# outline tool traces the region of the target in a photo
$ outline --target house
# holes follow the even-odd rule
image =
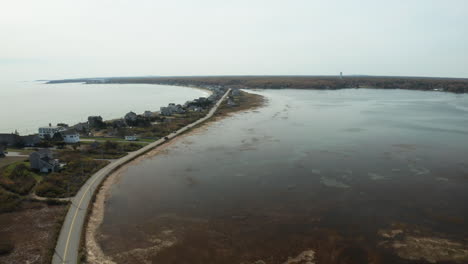
[[[0,145],[7,146],[12,146],[18,144],[20,141],[20,137],[16,134],[10,133],[12,134],[0,134]]]
[[[39,136],[37,135],[30,135],[26,136],[20,136],[20,138],[25,147],[32,147],[40,143],[41,140]]]
[[[68,144],[74,144],[80,142],[80,137],[79,133],[75,130],[74,129],[71,129],[61,132],[62,137],[64,142]]]
[[[116,119],[111,121],[110,122],[110,126],[112,126],[114,128],[121,128],[126,126],[127,125],[125,121],[123,120],[125,119]]]
[[[35,152],[34,152],[29,155],[29,159],[31,168],[45,173],[58,171],[60,169],[60,165],[58,160],[53,158],[53,156],[52,152],[48,149],[41,149]]]
[[[129,136],[125,136],[125,140],[128,141],[136,141],[137,139],[136,135],[127,135]]]
[[[161,107],[160,110],[160,114],[164,116],[168,116],[172,115],[172,111],[170,107]]]
[[[147,118],[151,118],[153,115],[154,114],[150,111],[145,111],[143,114],[143,116]]]
[[[39,136],[41,139],[48,138],[53,138],[53,137],[55,134],[66,130],[66,128],[65,127],[57,126],[51,126],[50,123],[48,127],[40,127],[39,130]]]
[[[170,103],[167,107],[161,107],[160,110],[160,114],[164,116],[170,116],[177,113],[177,114],[181,114],[186,112],[180,104],[176,105],[174,103]]]
[[[36,135],[20,136],[17,134],[12,134],[0,134],[0,145],[7,146],[20,146],[18,147],[26,146],[30,146],[28,147],[34,146],[40,142],[40,138]]]
[[[81,122],[77,124],[72,126],[71,128],[72,128],[78,131],[85,132],[89,130],[89,124],[86,122]]]

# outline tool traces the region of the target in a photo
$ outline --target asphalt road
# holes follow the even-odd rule
[[[77,194],[72,200],[72,204],[67,214],[58,238],[52,262],[54,264],[71,264],[78,263],[78,255],[82,231],[85,222],[87,211],[93,196],[101,182],[110,174],[123,165],[143,154],[163,144],[166,140],[160,139],[134,152],[129,153],[128,155],[119,159],[100,170],[89,178],[87,182],[81,188]],[[212,117],[218,108],[222,101],[226,98],[230,91],[229,89],[210,111],[206,116],[190,124],[167,136],[167,138],[171,139],[183,133],[192,127],[200,124]]]

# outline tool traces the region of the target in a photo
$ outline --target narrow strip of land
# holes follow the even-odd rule
[[[163,138],[152,143],[115,161],[102,169],[89,178],[72,200],[72,205],[71,205],[64,222],[58,239],[52,263],[54,264],[77,263],[81,236],[83,227],[86,219],[86,215],[93,196],[102,181],[109,175],[121,166],[155,148],[163,144],[167,141],[185,132],[191,128],[198,125],[211,118],[223,101],[229,94],[232,89],[228,89],[222,97],[212,108],[206,116],[186,126],[167,136],[167,140]]]

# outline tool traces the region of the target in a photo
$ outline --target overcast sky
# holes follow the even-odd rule
[[[468,0],[325,0],[238,0],[232,1],[210,0],[78,0],[0,0],[0,78],[24,79],[22,80],[104,76],[187,75],[326,75],[337,74],[341,71],[348,74],[468,77]]]

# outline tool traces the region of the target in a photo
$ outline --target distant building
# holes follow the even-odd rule
[[[167,107],[161,107],[160,110],[160,114],[164,116],[170,116],[174,114],[180,114],[185,113],[185,111],[181,105],[179,104],[170,103]]]
[[[149,118],[153,116],[153,113],[150,111],[145,111],[143,114],[144,117]]]
[[[0,145],[6,146],[10,146],[18,144],[20,141],[19,136],[16,134],[11,133],[9,134],[0,134]]]
[[[66,128],[59,126],[50,126],[50,125],[47,127],[40,127],[38,133],[39,131],[39,136],[42,140],[43,139],[47,137],[52,138],[55,134],[66,130]]]
[[[74,144],[80,142],[80,137],[79,133],[75,130],[74,129],[71,129],[61,132],[62,138],[63,136],[63,141],[68,144]]]
[[[114,128],[121,128],[126,126],[127,125],[125,121],[123,120],[125,119],[116,119],[111,121],[110,122],[110,126],[112,126]]]
[[[37,151],[30,154],[29,158],[31,169],[33,169],[46,173],[58,171],[60,169],[60,165],[58,160],[53,158],[53,156],[52,152],[48,149],[42,149]]]
[[[25,147],[33,147],[40,143],[41,140],[39,136],[37,135],[30,135],[26,136],[20,136],[20,138]]]
[[[125,140],[130,141],[136,141],[137,140],[137,136],[135,135],[127,135],[129,136],[125,136]]]
[[[78,131],[85,132],[87,132],[89,129],[89,124],[86,122],[81,122],[77,124],[72,126],[72,128]]]
[[[4,146],[0,146],[0,158],[6,157],[5,156],[5,152],[4,154],[5,150]]]
[[[30,147],[34,146],[40,142],[40,138],[36,135],[20,136],[17,134],[10,133],[12,134],[0,134],[0,145],[7,146],[26,146]]]
[[[340,72],[340,79],[343,79],[343,74],[344,73]]]

